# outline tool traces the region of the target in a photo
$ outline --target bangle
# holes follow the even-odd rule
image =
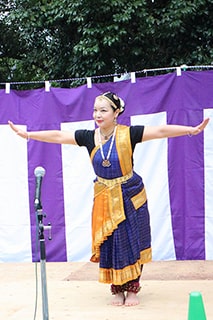
[[[26,139],[28,143],[30,140],[30,138],[28,132],[26,132]]]
[[[187,134],[189,138],[190,136],[190,139],[193,135],[191,132],[191,130],[194,128],[190,127],[192,128],[189,128],[189,130]]]

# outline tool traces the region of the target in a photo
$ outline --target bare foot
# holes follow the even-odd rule
[[[125,306],[134,306],[139,304],[139,299],[137,295],[136,294],[136,293],[131,292],[127,292],[127,294],[125,302]]]
[[[122,292],[118,292],[120,293],[115,294],[112,300],[111,304],[115,306],[122,306],[124,304],[125,298],[124,293]]]

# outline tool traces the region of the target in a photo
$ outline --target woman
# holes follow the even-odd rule
[[[208,125],[208,118],[196,127],[175,125],[166,125],[150,127],[138,126],[126,126],[117,124],[117,118],[124,110],[124,101],[111,91],[98,96],[95,100],[93,116],[97,126],[96,130],[77,130],[73,132],[65,132],[56,130],[27,132],[21,130],[9,121],[9,125],[17,134],[23,138],[52,143],[67,144],[73,144],[87,147],[96,176],[94,183],[94,200],[92,216],[92,262],[99,262],[99,282],[111,283],[111,291],[114,296],[111,304],[131,306],[139,303],[137,294],[140,289],[139,281],[144,263],[150,262],[152,257],[151,248],[150,223],[145,190],[142,179],[133,170],[133,154],[136,144],[142,142],[153,139],[199,134]]]

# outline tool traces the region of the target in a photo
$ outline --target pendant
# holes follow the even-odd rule
[[[102,166],[105,167],[110,167],[111,166],[111,162],[109,160],[105,159],[102,161]]]

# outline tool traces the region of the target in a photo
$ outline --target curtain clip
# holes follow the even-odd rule
[[[136,76],[135,72],[131,72],[130,74],[131,78],[131,83],[136,83]]]
[[[50,89],[51,85],[49,81],[45,81],[45,92],[50,92]]]
[[[6,83],[5,86],[5,92],[6,94],[10,94],[10,83]]]
[[[177,76],[181,76],[182,73],[181,68],[182,67],[178,67],[177,66],[176,71]]]
[[[87,77],[87,88],[92,88],[92,81],[91,77]]]

